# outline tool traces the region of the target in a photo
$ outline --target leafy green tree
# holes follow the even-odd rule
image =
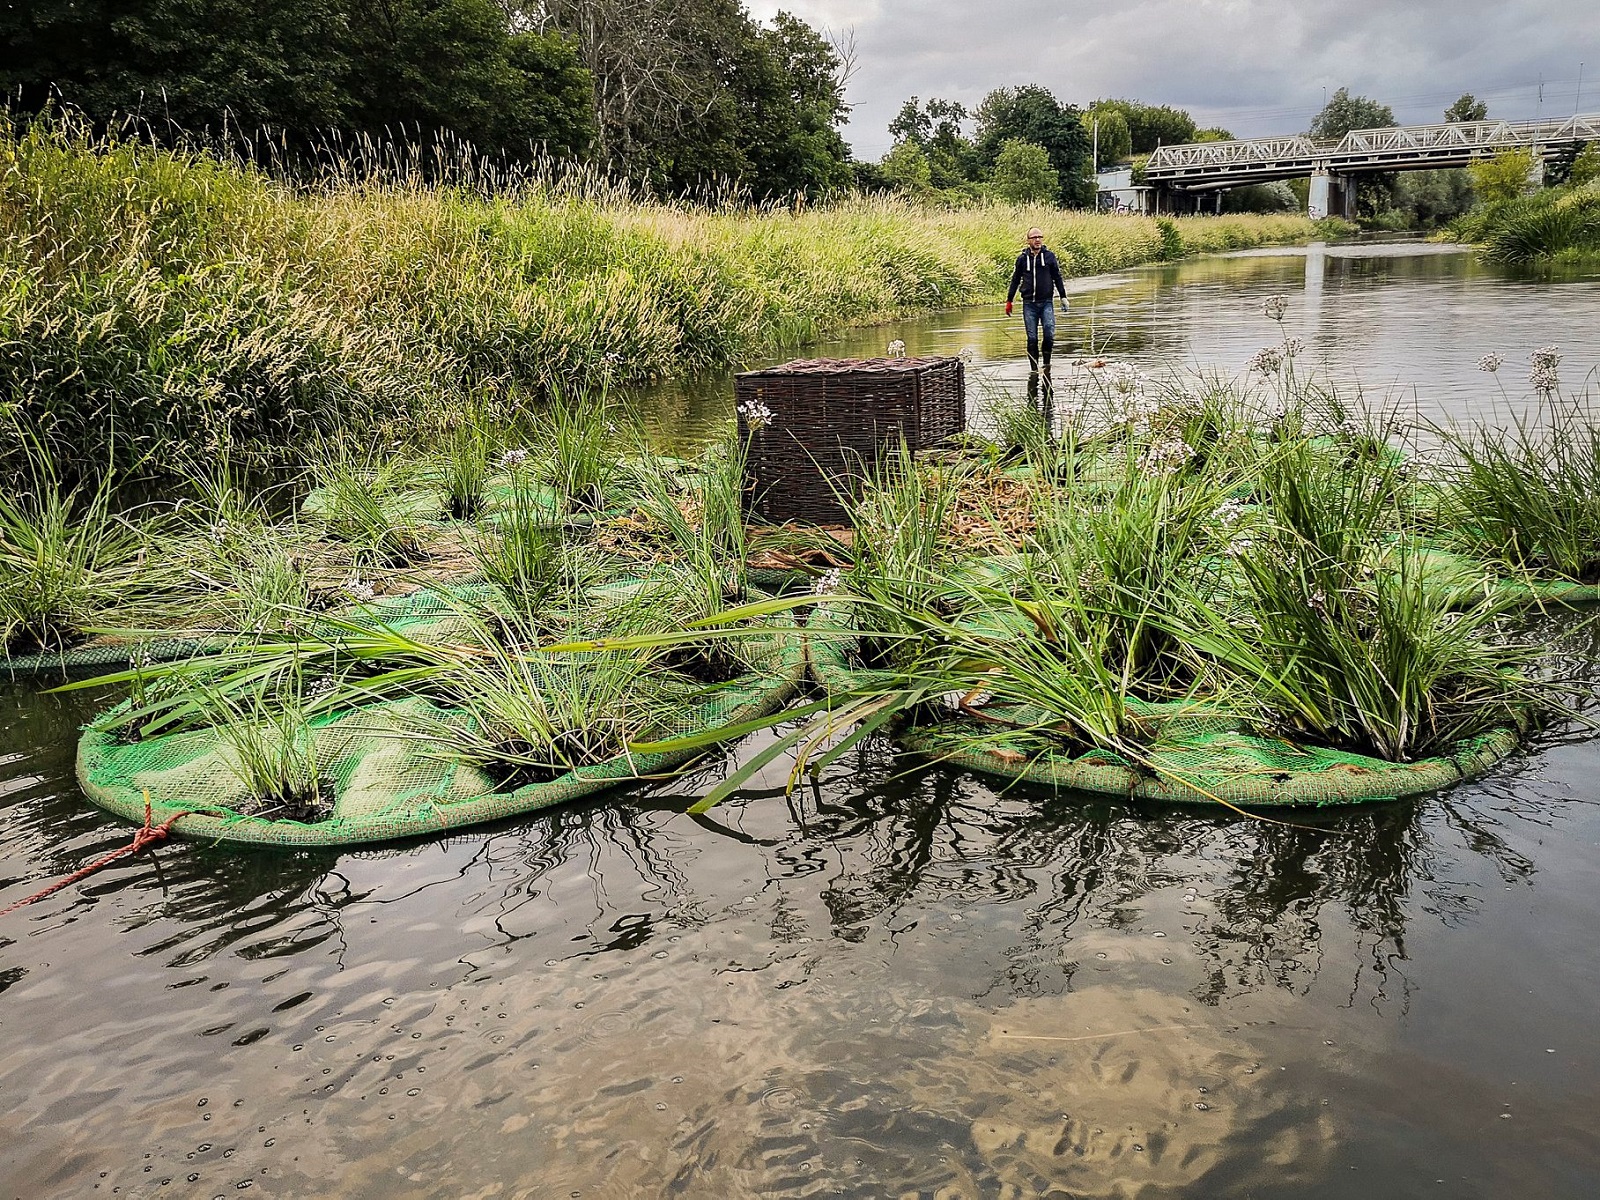
[[[1114,109],[1122,113],[1128,125],[1131,145],[1130,154],[1147,155],[1161,145],[1182,144],[1196,140],[1196,128],[1194,120],[1186,111],[1168,106],[1147,105],[1140,102],[1122,99],[1102,99],[1091,106],[1095,110]]]
[[[1002,145],[992,173],[992,182],[997,195],[1011,203],[1052,203],[1060,193],[1060,182],[1047,150],[1041,145],[1016,139],[1007,139]]]
[[[744,151],[749,164],[745,182],[760,196],[805,194],[815,196],[849,187],[853,180],[847,147],[837,129],[845,114],[838,59],[832,47],[805,22],[780,11],[770,29],[761,29],[747,46],[735,84],[743,94],[748,142]]]
[[[302,143],[339,131],[386,137],[424,137],[447,129],[486,149],[525,157],[538,149],[569,156],[586,150],[593,133],[588,111],[589,81],[570,42],[553,32],[516,31],[494,0],[281,0],[268,4],[223,0],[34,0],[0,9],[0,82],[23,112],[38,111],[55,92],[100,123],[131,116],[147,121],[158,137],[180,132],[280,130]]]
[[[924,148],[932,134],[932,117],[922,109],[918,96],[913,96],[903,102],[896,116],[889,124],[888,131],[895,143],[909,142]]]
[[[1362,96],[1352,96],[1348,88],[1340,87],[1314,118],[1308,136],[1320,139],[1337,140],[1351,130],[1387,127],[1397,124],[1393,108]],[[1372,220],[1393,207],[1398,173],[1386,172],[1359,176],[1356,183],[1356,208],[1358,215]]]
[[[1582,187],[1600,178],[1600,144],[1589,141],[1575,157],[1569,171],[1569,181],[1572,185]]]
[[[1467,168],[1478,196],[1483,202],[1491,204],[1516,199],[1531,190],[1530,180],[1536,164],[1530,150],[1506,150],[1489,158],[1475,161]]]
[[[1086,111],[1082,120],[1090,127],[1092,140],[1097,139],[1098,152],[1097,159],[1100,167],[1121,163],[1133,154],[1131,134],[1126,117],[1122,110],[1112,105],[1097,104]]]
[[[1035,84],[1020,87],[998,89],[987,94],[976,112],[977,128],[974,139],[979,159],[991,172],[1005,142],[1013,139],[1043,145],[1060,181],[1059,201],[1065,205],[1087,206],[1093,203],[1096,188],[1092,177],[1090,140],[1075,107],[1061,104],[1048,90]]]
[[[1341,86],[1314,117],[1308,133],[1311,137],[1325,139],[1338,139],[1351,130],[1379,128],[1397,124],[1393,108],[1362,96],[1352,96],[1347,88]]]
[[[933,190],[932,174],[926,153],[914,141],[906,140],[894,146],[878,165],[881,174],[895,190],[916,196],[928,196]]]
[[[1487,104],[1478,100],[1470,93],[1464,93],[1445,110],[1444,118],[1447,123],[1459,123],[1481,121],[1487,119]]]
[[[1200,143],[1236,140],[1233,133],[1221,127],[1207,127],[1196,131],[1193,138],[1195,142]]]

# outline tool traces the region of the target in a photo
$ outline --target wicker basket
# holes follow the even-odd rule
[[[751,510],[772,522],[801,521],[822,524],[848,522],[848,514],[839,496],[854,496],[882,455],[903,440],[912,451],[929,448],[965,429],[964,363],[958,357],[853,360],[799,360],[770,369],[739,374],[734,381],[741,433],[747,448],[747,493]],[[748,413],[764,408],[771,418],[759,428],[752,428]]]

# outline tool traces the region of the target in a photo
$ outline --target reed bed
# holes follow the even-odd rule
[[[50,442],[63,466],[157,464],[223,452],[296,459],[317,441],[353,431],[387,440],[451,430],[467,406],[515,408],[556,395],[588,394],[608,385],[724,367],[763,350],[801,345],[836,327],[992,298],[1003,288],[1022,228],[1044,225],[1072,274],[1106,271],[1182,254],[1306,240],[1313,226],[1298,217],[1250,216],[1154,220],[999,206],[945,212],[887,198],[851,198],[825,208],[707,206],[643,201],[591,174],[519,176],[490,181],[479,171],[377,168],[358,156],[310,186],[294,186],[208,152],[163,150],[131,138],[94,135],[62,119],[19,126],[0,119],[0,392],[3,414]]]

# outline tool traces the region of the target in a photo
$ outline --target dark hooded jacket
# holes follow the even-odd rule
[[[1065,298],[1065,289],[1057,258],[1048,248],[1042,247],[1036,255],[1025,249],[1017,258],[1007,295],[1007,304],[1020,292],[1024,302],[1040,304],[1051,299],[1053,293],[1058,292]]]

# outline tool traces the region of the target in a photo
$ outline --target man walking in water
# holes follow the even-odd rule
[[[1006,314],[1011,316],[1014,299],[1020,290],[1031,372],[1038,372],[1040,356],[1039,329],[1043,327],[1043,366],[1046,377],[1050,374],[1055,327],[1054,294],[1060,293],[1063,308],[1068,307],[1063,280],[1056,255],[1044,246],[1042,230],[1035,227],[1027,231],[1027,247],[1017,258],[1005,305]]]

